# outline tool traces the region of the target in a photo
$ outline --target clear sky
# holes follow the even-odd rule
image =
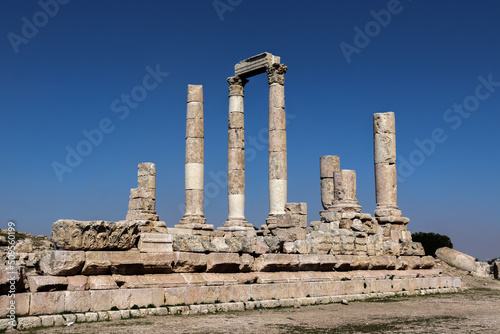
[[[319,220],[320,200],[319,159],[321,155],[340,155],[342,168],[357,170],[358,199],[364,212],[373,213],[375,201],[372,130],[372,114],[392,110],[396,115],[399,178],[398,203],[404,215],[410,218],[409,230],[449,234],[456,248],[484,260],[500,255],[500,223],[497,211],[500,194],[499,168],[500,80],[500,3],[496,1],[261,1],[251,0],[189,1],[103,1],[53,0],[29,1],[3,0],[0,4],[0,101],[2,117],[0,124],[0,223],[5,229],[9,220],[15,220],[20,231],[49,235],[52,223],[61,218],[116,221],[126,218],[129,190],[137,186],[137,163],[155,162],[157,170],[157,212],[170,228],[177,223],[183,214],[184,190],[184,146],[187,84],[204,84],[205,138],[205,185],[207,193],[205,212],[208,222],[220,227],[227,216],[227,191],[226,186],[228,106],[226,77],[234,75],[234,63],[265,51],[278,55],[289,68],[285,77],[288,153],[288,202],[308,202],[308,221]],[[268,210],[267,143],[268,84],[265,75],[252,78],[245,88],[245,115],[247,159],[246,218],[256,226],[264,225]],[[91,146],[84,142],[93,134]]]

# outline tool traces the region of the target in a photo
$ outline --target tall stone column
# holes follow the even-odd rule
[[[269,87],[269,127],[268,138],[269,158],[268,162],[269,174],[269,202],[270,210],[269,217],[285,214],[285,205],[287,202],[287,155],[286,132],[285,102],[284,87],[284,75],[287,70],[287,66],[275,63],[268,67],[267,71]]]
[[[321,190],[321,199],[323,207],[326,211],[330,208],[334,199],[334,171],[340,170],[340,157],[332,155],[328,155],[326,156],[320,156],[320,168]]]
[[[187,111],[186,134],[185,180],[185,213],[183,217],[180,221],[181,227],[188,228],[200,228],[192,224],[205,224],[206,220],[204,216],[203,209],[204,181],[204,125],[203,102],[203,85],[188,85]]]
[[[249,229],[253,229],[253,225],[247,222],[245,218],[245,167],[244,134],[244,87],[248,80],[237,76],[227,78],[229,85],[229,115],[228,138],[228,217],[223,229],[231,229],[244,227]]]
[[[393,112],[387,112],[385,113],[375,113],[373,118],[374,130],[374,162],[375,172],[376,200],[377,206],[374,213],[381,223],[391,222],[392,223],[407,223],[410,219],[401,217],[401,212],[398,208],[397,203],[397,180],[396,157],[396,145],[395,116]]]
[[[352,212],[361,213],[361,206],[358,205],[357,197],[356,182],[356,172],[353,170],[341,170],[343,169],[334,171],[334,199],[332,205],[330,209],[337,212]]]

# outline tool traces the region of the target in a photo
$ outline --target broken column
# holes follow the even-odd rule
[[[176,227],[184,228],[205,229],[209,229],[210,225],[204,225],[206,221],[203,211],[204,181],[204,126],[203,103],[203,85],[188,85],[187,111],[186,134],[185,180],[185,214]]]
[[[285,102],[284,87],[284,75],[288,69],[286,65],[275,63],[267,68],[269,88],[269,131],[268,135],[269,141],[268,145],[269,149],[269,202],[270,210],[269,217],[285,214],[285,205],[287,202],[287,155],[286,132]]]
[[[138,166],[138,188],[131,189],[130,196],[129,209],[125,220],[127,220],[159,221],[159,218],[155,210],[156,182],[156,172],[154,163],[140,163]]]
[[[374,213],[380,223],[408,224],[409,219],[401,216],[401,212],[398,208],[397,203],[397,180],[396,155],[395,116],[393,112],[387,112],[385,113],[375,113],[373,122],[374,126],[374,158],[375,172],[376,200],[377,206]]]
[[[228,217],[224,224],[223,230],[240,229],[253,229],[253,225],[247,222],[244,214],[245,206],[245,162],[244,139],[244,87],[248,80],[237,76],[228,77],[229,89],[229,115],[228,138]]]
[[[332,155],[325,156],[320,156],[320,168],[321,190],[321,197],[322,205],[325,210],[328,210],[331,206],[334,199],[334,179],[333,175],[335,170],[340,170],[340,157]]]
[[[361,213],[361,206],[358,205],[356,189],[356,172],[353,170],[348,170],[343,169],[334,171],[334,199],[332,204],[330,210],[337,212],[352,212]]]

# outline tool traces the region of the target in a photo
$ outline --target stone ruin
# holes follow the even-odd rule
[[[154,163],[140,163],[138,170],[138,188],[131,189],[128,213],[125,220],[120,222],[59,220],[52,225],[52,237],[57,249],[19,255],[15,270],[17,328],[58,325],[72,321],[93,321],[144,316],[151,314],[194,314],[221,311],[316,304],[376,297],[458,291],[461,287],[461,279],[456,277],[442,277],[439,269],[434,269],[434,257],[425,256],[421,244],[412,241],[407,226],[409,219],[402,216],[397,204],[395,115],[391,112],[374,114],[374,162],[377,206],[374,215],[363,213],[356,197],[356,171],[340,168],[340,157],[332,155],[320,156],[321,199],[324,210],[319,212],[320,220],[308,223],[307,203],[287,203],[287,156],[284,78],[287,68],[276,55],[263,53],[235,64],[235,75],[229,78],[228,175],[228,217],[220,228],[207,224],[203,209],[204,181],[204,125],[203,86],[189,84],[187,98],[185,180],[185,213],[177,226],[169,227],[160,220],[155,210],[156,194],[156,172]],[[267,73],[269,89],[269,214],[265,223],[258,229],[245,219],[244,87],[252,76]],[[3,276],[0,282],[0,317],[5,320],[9,311],[8,282]],[[0,319],[0,328],[7,328],[7,323]]]

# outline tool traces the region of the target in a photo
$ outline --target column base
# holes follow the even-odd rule
[[[398,207],[394,205],[395,206],[379,206],[375,209],[374,213],[375,217],[390,217],[388,216],[397,217],[401,217],[402,214]]]
[[[329,206],[329,211],[338,212],[350,212],[361,213],[362,208],[361,206],[356,203],[358,203],[357,201],[349,202],[340,201],[338,202],[334,202],[330,208]]]
[[[254,228],[253,224],[250,223],[243,218],[244,219],[228,219],[228,220],[224,222],[222,227],[218,228],[218,230],[227,231],[249,230],[253,230]]]
[[[185,216],[180,220],[180,224],[173,226],[176,228],[186,229],[203,230],[213,231],[215,227],[211,224],[206,224],[206,218],[198,216]]]

